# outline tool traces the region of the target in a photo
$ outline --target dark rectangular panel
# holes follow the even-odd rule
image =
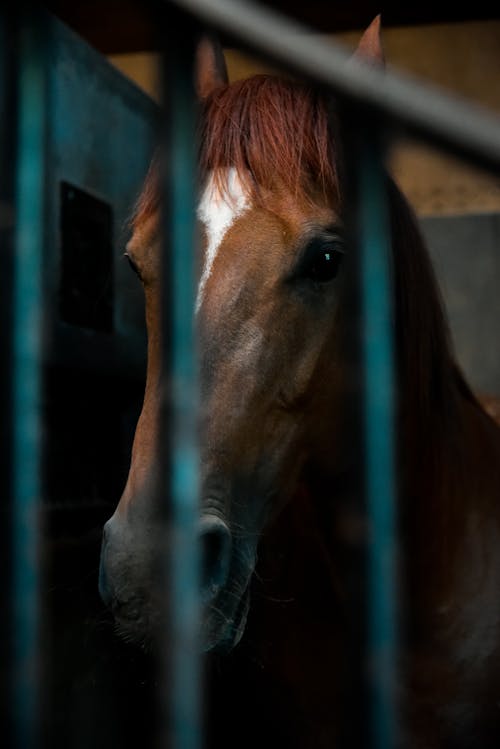
[[[113,328],[113,240],[112,236],[113,214],[109,204],[66,182],[62,182],[60,187],[61,209],[61,269],[59,302],[60,316],[62,320],[73,325],[98,331],[111,332]]]

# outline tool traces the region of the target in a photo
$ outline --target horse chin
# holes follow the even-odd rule
[[[156,640],[158,625],[152,622],[114,614],[114,621],[115,630],[121,639],[128,644],[136,646],[146,652],[152,652],[156,650]]]
[[[225,608],[222,602],[217,606],[208,607],[202,621],[201,644],[202,651],[226,654],[233,650],[239,643],[244,633],[250,605],[250,593],[248,587],[240,598],[234,613],[224,613]],[[140,616],[137,609],[123,610],[114,613],[114,624],[117,634],[127,643],[138,647],[147,652],[156,651],[158,645],[160,630],[160,624],[159,617],[148,616],[143,612]]]
[[[248,587],[244,592],[240,599],[233,617],[225,616],[221,610],[217,608],[211,608],[208,614],[203,633],[204,647],[204,652],[212,652],[220,654],[226,654],[233,650],[239,643],[244,633],[248,616],[250,601],[250,593]]]

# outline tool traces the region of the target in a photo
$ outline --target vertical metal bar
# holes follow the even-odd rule
[[[20,749],[33,749],[39,743],[39,529],[38,514],[41,491],[41,428],[40,417],[42,305],[42,271],[44,232],[44,191],[46,100],[45,43],[43,22],[36,14],[26,13],[21,22],[19,32],[18,135],[16,159],[17,169],[15,189],[16,213],[13,302],[12,417],[13,567],[13,715],[14,745]]]
[[[194,245],[195,231],[196,117],[197,111],[194,83],[195,37],[193,24],[185,15],[169,8],[164,21],[168,30],[164,52],[165,153],[163,186],[164,230],[162,261],[163,317],[163,368],[164,384],[168,382],[167,407],[163,409],[163,436],[170,449],[168,465],[168,537],[169,541],[167,578],[169,589],[167,620],[169,637],[167,658],[168,712],[167,742],[170,749],[198,749],[201,743],[199,616],[198,485],[198,367],[193,317],[195,294],[195,268]]]
[[[395,459],[395,392],[391,265],[391,241],[386,190],[386,177],[383,166],[381,143],[372,123],[372,131],[365,129],[358,135],[357,169],[358,195],[357,211],[362,330],[361,341],[361,355],[364,368],[363,403],[365,475],[365,497],[368,520],[367,574],[368,578],[367,626],[368,692],[371,715],[371,746],[375,749],[389,749],[397,744],[397,708],[395,698],[398,644],[397,617],[397,551],[396,508],[397,483]]]
[[[347,236],[350,240],[350,250],[346,258],[343,307],[346,315],[344,348],[346,365],[349,371],[346,412],[354,443],[357,447],[350,491],[347,496],[349,517],[355,520],[358,533],[349,535],[342,548],[349,623],[347,642],[348,668],[346,675],[345,715],[342,725],[342,746],[359,749],[393,749],[398,745],[397,660],[399,654],[396,515],[397,481],[395,458],[395,402],[396,394],[392,273],[392,245],[386,173],[384,169],[384,138],[377,121],[366,116],[366,111],[343,102],[339,110],[341,133],[344,152],[342,181],[345,198]]]
[[[11,531],[12,509],[12,366],[12,299],[14,196],[14,147],[17,115],[15,93],[17,62],[15,24],[12,11],[3,8],[0,15],[0,109],[4,113],[0,120],[0,235],[0,254],[2,261],[0,276],[0,454],[0,608],[2,614],[0,621],[0,713],[4,718],[2,725],[2,735],[7,737],[6,745],[10,746],[11,731],[10,678],[12,663],[12,654],[11,650],[13,621],[12,612],[12,546]]]

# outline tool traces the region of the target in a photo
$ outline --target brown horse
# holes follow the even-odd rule
[[[202,99],[199,219],[203,237],[195,318],[200,342],[202,467],[201,536],[206,546],[203,633],[206,649],[250,649],[267,680],[270,701],[279,692],[281,709],[295,728],[287,746],[328,747],[338,745],[344,675],[349,667],[345,654],[344,580],[338,552],[352,529],[348,511],[357,462],[346,403],[352,388],[341,345],[346,324],[343,260],[346,249],[343,225],[345,206],[337,132],[327,97],[302,84],[272,76],[258,76],[229,85],[207,46],[198,84]],[[479,405],[456,367],[430,262],[410,208],[388,178],[395,290],[394,315],[397,348],[399,499],[402,589],[407,634],[401,656],[402,747],[483,747],[500,742],[500,430]],[[159,397],[159,196],[153,169],[138,205],[127,255],[144,286],[149,343],[146,393],[136,433],[127,485],[114,516],[106,525],[101,564],[101,589],[125,637],[142,642],[155,632],[158,599],[151,574],[158,556],[153,501]],[[377,19],[363,35],[359,51],[380,65],[382,58]],[[247,629],[250,585],[254,588]]]

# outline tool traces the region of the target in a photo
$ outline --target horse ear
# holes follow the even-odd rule
[[[380,31],[381,27],[381,16],[377,15],[363,34],[356,50],[355,55],[365,60],[372,65],[383,67],[385,66],[385,56],[382,48]]]
[[[195,79],[196,90],[200,99],[204,99],[208,97],[214,89],[228,82],[228,77],[226,65],[222,49],[219,43],[211,37],[204,36],[199,42],[196,54],[196,60]]]

